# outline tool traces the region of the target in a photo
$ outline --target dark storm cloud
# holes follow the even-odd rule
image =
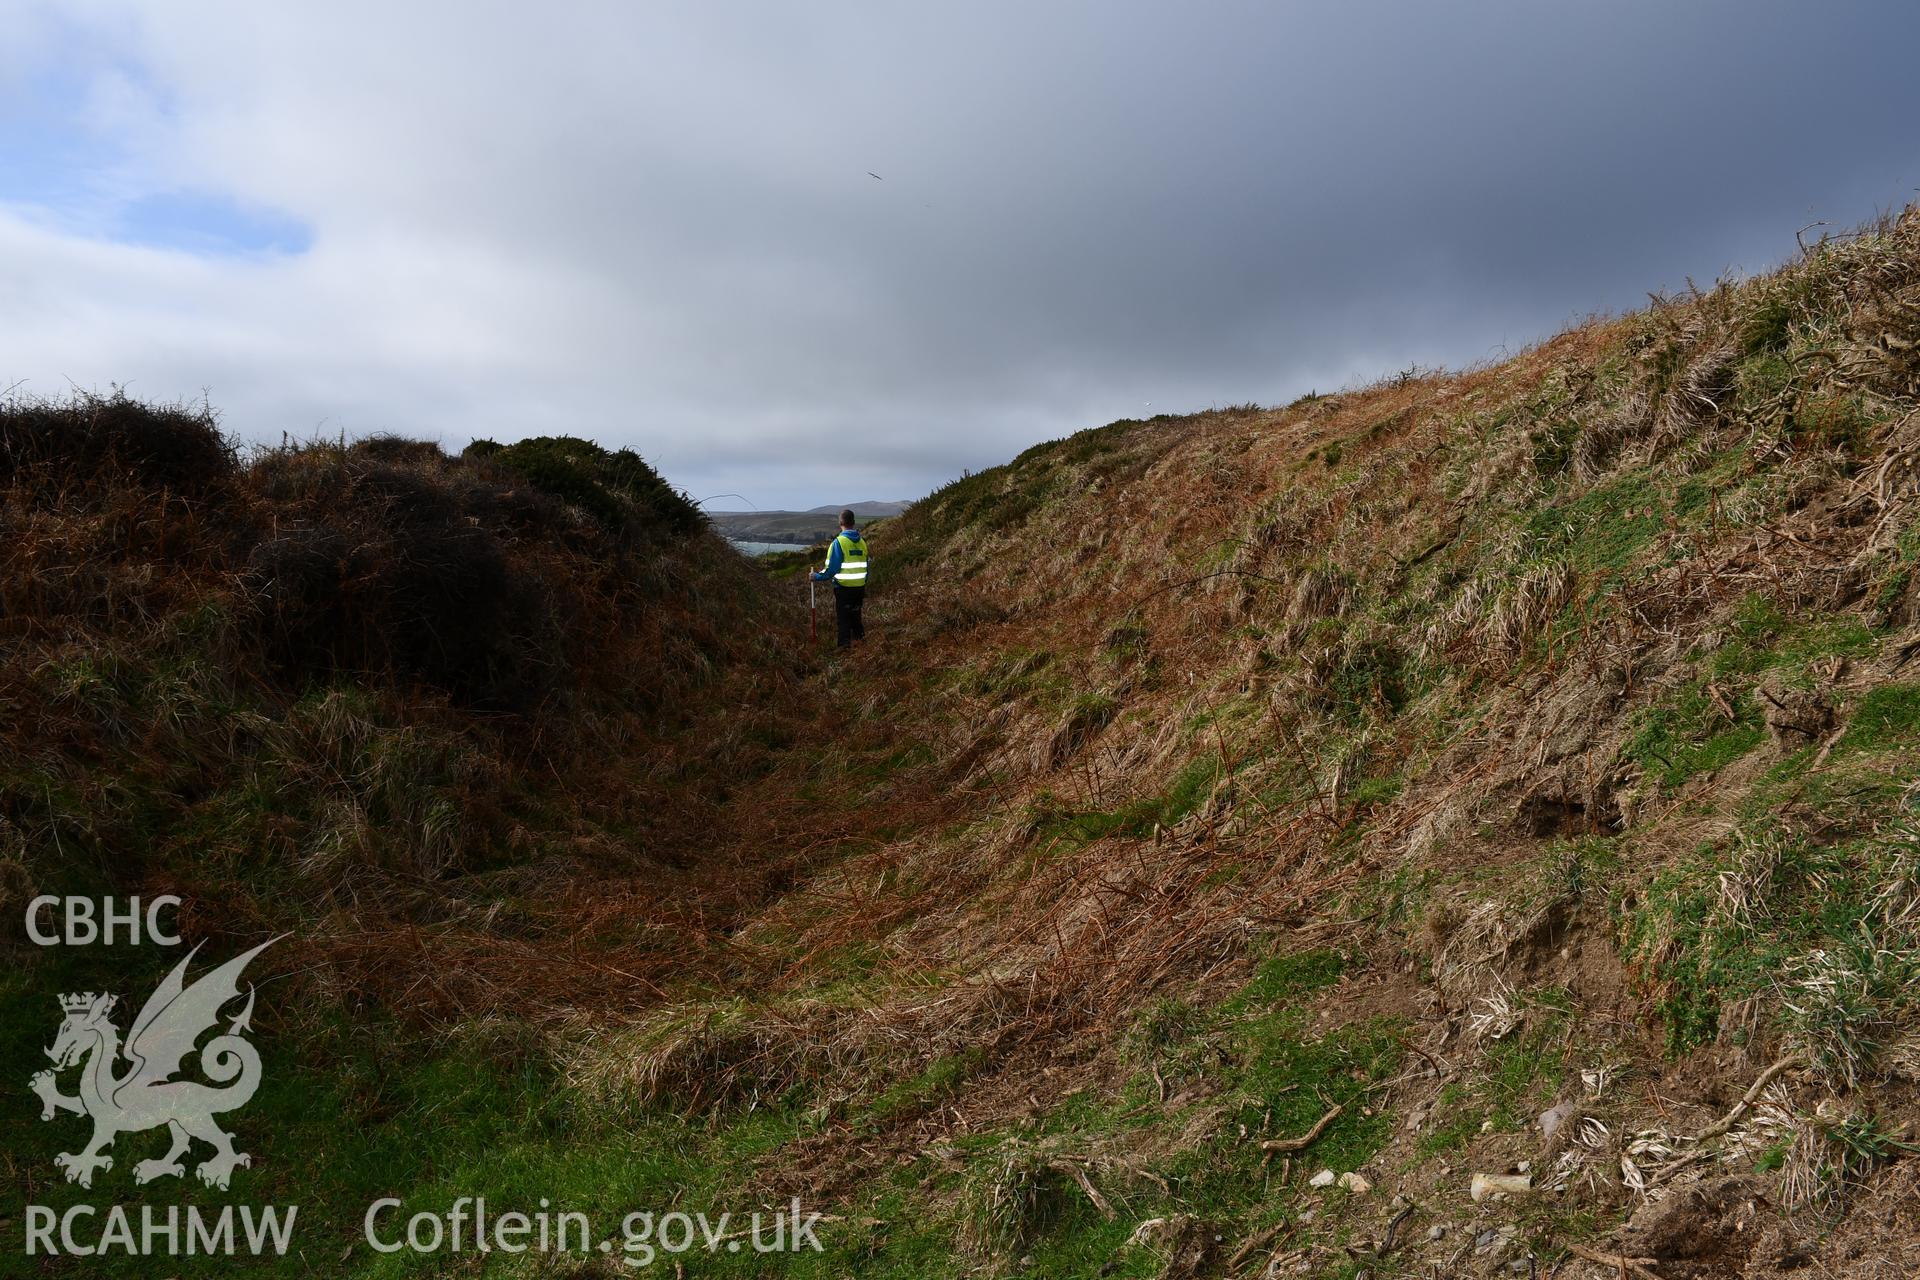
[[[536,20],[524,6],[338,6],[294,18],[236,4],[99,5],[33,23],[43,56],[96,60],[86,119],[116,192],[197,192],[311,229],[302,255],[168,255],[85,232],[112,221],[37,205],[0,183],[0,266],[45,308],[7,307],[0,378],[127,380],[156,396],[211,390],[239,430],[414,428],[449,440],[565,430],[638,447],[695,494],[739,490],[764,507],[915,493],[1044,438],[1112,418],[1292,395],[1417,364],[1465,364],[1532,341],[1587,311],[1637,306],[1648,290],[1777,262],[1806,221],[1858,222],[1920,187],[1920,80],[1909,72],[1920,12],[1906,5],[1099,5],[570,7]]]

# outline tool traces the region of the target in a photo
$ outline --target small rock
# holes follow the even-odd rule
[[[1529,1259],[1525,1258],[1517,1258],[1508,1263],[1510,1272],[1517,1274],[1526,1274],[1531,1266]]]
[[[1527,1160],[1523,1160],[1518,1162],[1515,1167],[1517,1173],[1525,1173],[1530,1172],[1531,1162]]]
[[[1313,1175],[1309,1180],[1308,1186],[1316,1188],[1323,1188],[1333,1185],[1337,1177],[1331,1169],[1322,1169]]]
[[[1309,1209],[1300,1213],[1297,1220],[1303,1224],[1313,1222],[1317,1215],[1317,1210]]]
[[[1446,1226],[1436,1224],[1428,1228],[1427,1237],[1430,1241],[1437,1241],[1443,1239],[1446,1233]]]
[[[1553,1136],[1571,1120],[1574,1109],[1571,1102],[1561,1102],[1551,1106],[1540,1114],[1540,1133],[1549,1142],[1553,1142]]]
[[[1506,1229],[1484,1233],[1488,1237],[1485,1242],[1477,1245],[1475,1254],[1488,1258],[1490,1262],[1496,1263],[1514,1252],[1518,1243],[1511,1231]]]
[[[1371,1190],[1371,1183],[1361,1175],[1353,1172],[1348,1172],[1341,1175],[1338,1180],[1340,1186],[1355,1194],[1364,1194]]]
[[[1484,1133],[1491,1132],[1494,1126],[1492,1119],[1486,1119],[1480,1127],[1480,1132]]]

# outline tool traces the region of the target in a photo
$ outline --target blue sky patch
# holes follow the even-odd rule
[[[218,194],[183,191],[144,195],[120,206],[108,231],[112,239],[126,243],[179,250],[205,255],[276,253],[301,254],[313,245],[312,228],[291,216],[270,210],[250,208]]]
[[[135,164],[125,140],[101,131],[86,119],[87,80],[70,72],[55,72],[0,97],[0,202],[73,235],[210,256],[305,253],[313,243],[312,227],[289,214],[247,203],[218,192],[175,186]]]
[[[52,209],[74,208],[100,199],[123,158],[123,147],[89,127],[84,118],[86,83],[70,73],[44,75],[0,98],[0,200]]]

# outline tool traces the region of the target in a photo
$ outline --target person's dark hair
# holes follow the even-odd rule
[[[855,526],[855,515],[852,509],[843,509],[840,515],[840,523],[843,528],[850,528]]]

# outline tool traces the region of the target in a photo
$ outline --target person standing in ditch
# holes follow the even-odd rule
[[[836,645],[843,649],[864,638],[863,607],[869,560],[868,546],[855,524],[855,514],[850,508],[840,513],[840,531],[830,545],[829,557],[824,570],[813,572],[814,581],[831,581],[833,585],[837,637]]]

